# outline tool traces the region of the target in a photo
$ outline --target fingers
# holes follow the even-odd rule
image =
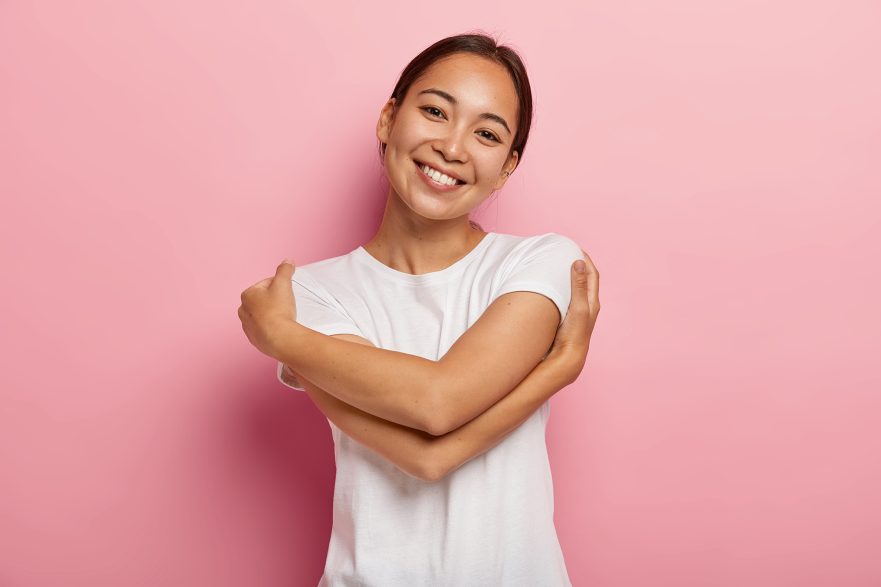
[[[240,297],[241,303],[245,305],[256,290],[261,288],[266,290],[271,284],[274,278],[266,278],[255,283],[249,287],[245,290],[241,292]]]
[[[291,282],[295,269],[293,262],[286,260],[277,266],[275,276],[263,279],[255,283],[241,293],[240,298],[243,306],[247,305],[254,294],[260,289],[270,289],[274,290],[280,286],[286,294],[291,294]]]
[[[582,365],[588,350],[598,310],[598,282],[599,274],[588,254],[582,251],[585,258],[573,261],[570,267],[571,297],[567,313],[558,329],[552,349],[565,356],[575,357],[578,364]]]

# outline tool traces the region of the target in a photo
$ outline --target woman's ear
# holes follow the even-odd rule
[[[395,98],[390,98],[383,107],[380,114],[376,129],[376,135],[380,142],[384,143],[388,143],[388,139],[394,119],[396,100]]]
[[[517,151],[513,151],[503,166],[502,170],[494,188],[494,190],[500,189],[506,182],[518,164],[519,160],[519,154]]]

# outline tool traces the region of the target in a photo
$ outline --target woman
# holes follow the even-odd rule
[[[283,262],[274,275],[243,292],[239,314],[246,335],[259,350],[277,359],[282,382],[305,391],[329,420],[334,437],[337,466],[333,526],[322,586],[518,585],[543,586],[570,585],[553,522],[553,493],[545,439],[549,397],[576,379],[583,366],[598,309],[598,272],[572,239],[553,233],[529,237],[486,232],[469,220],[469,213],[504,184],[522,158],[532,116],[531,91],[524,67],[516,53],[483,35],[460,35],[435,42],[408,65],[378,119],[377,134],[389,187],[382,223],[372,240],[347,254],[296,268]]]

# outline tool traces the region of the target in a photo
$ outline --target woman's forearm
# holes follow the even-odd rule
[[[322,334],[290,320],[283,322],[271,330],[269,350],[265,351],[341,401],[381,418],[439,436],[458,428],[485,411],[507,394],[539,363],[554,339],[559,313],[551,299],[534,292],[508,292],[495,300],[437,361],[401,352],[374,347],[361,337],[357,337],[364,345]]]
[[[426,460],[432,447],[432,443],[439,438],[422,431],[379,418],[343,402],[321,389],[300,375],[299,382],[314,403],[330,421],[349,436],[373,450],[393,463],[401,470],[415,477],[427,480],[428,469]]]
[[[571,383],[567,371],[554,360],[549,358],[537,365],[511,392],[474,419],[454,430],[437,438],[437,445],[433,450],[433,467],[430,471],[432,478],[442,478],[468,461],[494,447],[524,422],[543,404],[557,392]]]
[[[304,379],[338,400],[383,420],[424,431],[431,431],[432,424],[427,417],[430,413],[435,380],[438,375],[438,363],[421,357],[328,336],[292,322],[280,329],[276,336],[274,357],[289,366]]]
[[[348,435],[386,458],[408,474],[427,481],[434,481],[442,478],[469,460],[487,451],[496,445],[521,424],[555,393],[571,382],[564,368],[549,357],[537,366],[508,394],[480,415],[459,428],[441,436],[435,436],[379,418],[335,398],[300,373],[300,382],[317,406],[334,424]]]

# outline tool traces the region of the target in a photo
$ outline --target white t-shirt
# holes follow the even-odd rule
[[[553,489],[545,439],[549,407],[547,402],[495,447],[469,461],[436,483],[413,477],[330,423],[335,446],[336,470],[332,530],[324,574],[318,587],[527,586],[555,587],[570,585],[553,520]],[[327,335],[348,333],[360,336],[381,347],[438,361],[499,295],[514,291],[533,291],[551,298],[565,318],[571,294],[570,267],[574,260],[583,258],[580,247],[570,238],[554,233],[528,237],[490,232],[467,255],[443,270],[417,275],[396,271],[378,260],[361,247],[340,256],[297,267],[293,279],[298,323]]]

